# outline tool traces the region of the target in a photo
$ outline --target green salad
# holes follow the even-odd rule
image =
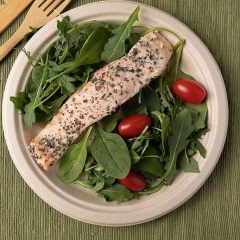
[[[33,69],[24,91],[10,99],[21,112],[25,123],[31,130],[34,123],[41,122],[47,122],[55,115],[68,97],[78,89],[83,87],[89,79],[92,73],[109,63],[124,56],[142,36],[151,31],[158,31],[171,33],[176,39],[173,55],[164,74],[153,80],[135,96],[121,106],[115,112],[88,128],[83,138],[68,148],[61,160],[57,173],[58,178],[63,182],[71,182],[92,190],[98,195],[108,201],[120,202],[157,192],[164,186],[170,185],[179,171],[195,173],[199,172],[198,162],[193,158],[198,152],[204,159],[207,151],[200,141],[201,137],[209,130],[206,124],[208,110],[205,98],[207,92],[193,77],[183,72],[180,65],[185,40],[169,29],[137,24],[140,7],[137,8],[122,25],[100,21],[91,21],[73,25],[68,15],[56,23],[59,31],[59,40],[52,43],[44,55],[40,55],[38,60],[32,58],[31,54],[23,49]]]

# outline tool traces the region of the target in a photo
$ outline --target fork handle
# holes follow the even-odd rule
[[[21,25],[18,29],[12,36],[12,37],[7,40],[0,48],[0,63],[8,53],[21,41],[28,32],[30,32],[30,28],[29,27],[25,25]]]

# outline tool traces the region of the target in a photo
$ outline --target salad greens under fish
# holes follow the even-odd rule
[[[153,30],[170,32],[178,39],[174,47],[174,54],[165,73],[154,80],[114,113],[104,118],[100,123],[96,123],[89,128],[82,140],[70,146],[61,160],[57,174],[58,178],[64,182],[72,182],[92,190],[107,201],[112,201],[120,202],[157,192],[162,186],[171,184],[179,170],[195,173],[199,172],[198,162],[193,157],[198,151],[204,159],[206,155],[206,150],[199,140],[208,130],[206,123],[208,107],[205,100],[198,104],[186,103],[176,96],[172,90],[172,86],[176,79],[181,78],[195,79],[193,77],[183,72],[180,67],[181,57],[185,41],[171,30],[159,27],[155,27],[138,24],[134,25],[137,20],[140,7],[137,7],[125,23],[120,26],[112,23],[99,21],[91,21],[73,25],[68,15],[57,22],[60,39],[52,43],[45,54],[37,60],[33,59],[30,53],[23,49],[33,69],[24,92],[20,92],[16,97],[10,99],[23,115],[25,124],[31,129],[33,124],[37,122],[46,122],[50,120],[70,95],[83,86],[89,79],[92,73],[106,64],[121,57],[128,52],[139,39],[148,32]],[[145,127],[140,135],[130,138],[125,138],[118,134],[119,112],[125,117],[131,116],[135,114],[145,114],[151,119],[151,125]],[[138,173],[144,178],[145,184],[144,189],[137,191],[131,191],[117,180],[127,177],[130,170]],[[131,31],[139,27],[145,31]],[[89,147],[88,138],[92,139]],[[119,166],[118,161],[122,161]]]

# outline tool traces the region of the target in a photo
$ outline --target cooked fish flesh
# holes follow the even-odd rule
[[[117,60],[112,62],[95,72],[87,84],[70,96],[64,105],[60,108],[58,112],[46,126],[31,142],[28,148],[30,154],[40,166],[47,170],[57,161],[63,156],[67,149],[79,136],[89,126],[115,111],[117,107],[121,105],[136,94],[153,79],[162,74],[173,52],[173,48],[171,44],[163,35],[158,32],[150,32],[141,38],[132,48],[127,55]]]

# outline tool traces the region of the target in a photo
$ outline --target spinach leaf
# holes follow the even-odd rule
[[[80,53],[78,60],[75,62],[74,67],[82,65],[97,63],[101,61],[101,55],[103,51],[105,45],[109,38],[110,33],[108,32],[106,28],[100,26],[100,27],[95,28],[91,34],[86,41],[81,50]]]
[[[41,111],[41,110],[37,108],[35,111],[36,122],[46,122],[50,120],[58,111],[58,110],[66,99],[67,97],[67,95],[62,95],[62,96],[52,101],[46,103],[45,110],[47,107],[48,111],[46,114],[46,111]]]
[[[133,165],[137,163],[140,159],[140,156],[136,153],[137,152],[131,149],[129,152],[130,152],[131,160],[131,165]]]
[[[114,61],[115,60],[123,56],[125,56],[124,55],[126,51],[125,47],[125,43],[126,39],[130,37],[131,33],[131,29],[133,24],[137,19],[138,21],[138,13],[140,9],[139,5],[135,10],[130,16],[126,22],[121,25],[117,28],[112,30],[113,35],[106,44],[103,52],[101,56],[102,60],[108,62]]]
[[[108,133],[103,130],[97,125],[95,129],[95,134],[94,138],[90,147],[92,155],[96,160],[105,170],[107,174],[113,177],[118,178],[123,178],[129,173],[131,164],[131,159],[128,148],[127,148],[126,144],[122,138],[118,134],[112,133]]]
[[[151,126],[156,126],[158,121],[157,117],[153,114],[151,113],[154,111],[158,111],[160,108],[160,102],[159,97],[157,92],[148,88],[143,88],[145,89],[142,89],[141,101],[141,105],[145,106],[147,108],[148,112],[148,113],[151,117],[152,121]]]
[[[57,174],[58,178],[63,182],[71,182],[75,180],[83,170],[85,162],[86,162],[87,154],[87,140],[91,131],[92,127],[90,127],[87,132],[83,139],[80,142],[69,147],[63,157],[59,166]]]
[[[105,131],[110,133],[111,132],[116,128],[118,119],[116,115],[117,114],[111,114],[113,115],[109,115],[103,118],[101,121],[103,124],[103,128]]]

